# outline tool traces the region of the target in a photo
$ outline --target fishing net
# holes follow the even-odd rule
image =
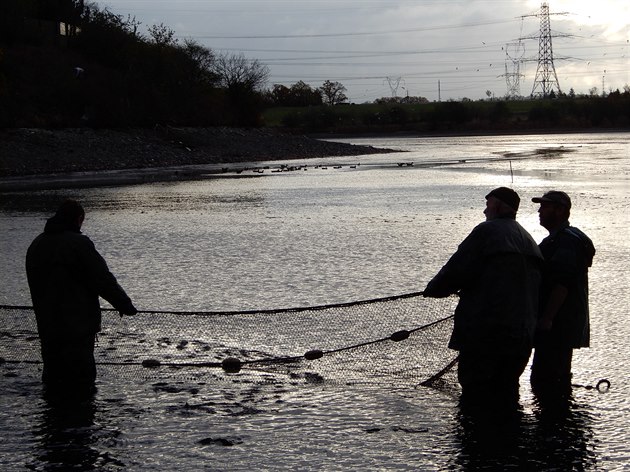
[[[103,312],[103,330],[99,333],[95,356],[97,365],[118,369],[120,375],[149,375],[155,377],[185,376],[200,379],[208,376],[236,380],[240,376],[267,378],[271,375],[285,375],[296,381],[317,382],[340,382],[348,384],[390,384],[423,385],[437,387],[455,384],[452,369],[456,362],[456,353],[446,347],[452,327],[452,315],[457,297],[440,299],[424,298],[419,292],[392,297],[316,307],[234,312],[202,312],[142,311],[132,317],[121,317],[111,309]],[[0,363],[41,368],[41,361],[35,317],[31,307],[0,306]]]

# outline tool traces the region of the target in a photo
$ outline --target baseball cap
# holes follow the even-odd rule
[[[537,203],[547,202],[562,205],[569,209],[571,208],[571,200],[569,196],[565,192],[554,190],[546,192],[542,197],[536,197],[532,198],[532,202]]]
[[[518,211],[519,206],[520,202],[520,198],[517,193],[513,190],[509,188],[505,187],[500,187],[491,191],[485,198],[494,197],[506,204],[515,211]]]

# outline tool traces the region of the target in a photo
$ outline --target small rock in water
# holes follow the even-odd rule
[[[241,369],[241,361],[236,358],[231,357],[224,359],[222,362],[222,367],[226,372],[231,373],[236,373],[240,371]]]
[[[223,446],[233,446],[237,444],[241,444],[243,441],[239,438],[213,438],[209,437],[209,438],[200,439],[199,444],[204,445],[211,445],[215,444]]]

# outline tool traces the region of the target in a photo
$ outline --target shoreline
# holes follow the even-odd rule
[[[325,141],[314,137],[290,135],[266,128],[249,129],[237,128],[180,128],[159,126],[151,129],[101,129],[77,128],[49,130],[45,129],[21,128],[0,130],[0,191],[34,190],[55,188],[122,185],[150,182],[208,178],[232,171],[255,167],[257,163],[271,161],[297,161],[324,158],[398,152],[394,150]]]
[[[111,187],[166,182],[179,182],[189,180],[203,180],[223,178],[237,179],[254,178],[259,177],[267,171],[272,172],[289,171],[305,169],[308,165],[290,166],[283,167],[277,164],[273,167],[265,161],[240,162],[227,167],[224,163],[216,164],[188,165],[177,166],[90,171],[84,171],[4,177],[0,177],[0,193],[78,188]],[[304,159],[318,159],[314,157]]]
[[[406,131],[379,132],[333,133],[310,133],[308,136],[318,139],[382,138],[395,137],[413,137],[422,138],[467,137],[504,136],[548,135],[555,134],[588,134],[611,133],[629,133],[630,129],[620,128],[589,128],[585,129],[565,128],[552,129],[546,128],[533,128],[529,129],[501,129],[489,131],[485,130],[434,131],[430,132]]]
[[[540,129],[517,132],[474,132],[414,133],[410,132],[351,134],[346,133],[299,135],[285,134],[269,128],[246,129],[240,128],[190,128],[156,127],[151,129],[109,129],[69,128],[52,130],[28,128],[0,129],[0,192],[4,192],[130,185],[148,183],[221,178],[252,178],[260,174],[240,174],[248,170],[264,172],[261,163],[277,161],[311,161],[318,158],[332,158],[398,152],[404,151],[335,142],[334,139],[403,137],[428,138],[432,137],[543,134],[626,133],[623,129],[590,130],[548,130]],[[282,164],[275,164],[274,173],[280,170]]]

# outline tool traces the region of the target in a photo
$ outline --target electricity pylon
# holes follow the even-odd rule
[[[549,4],[545,3],[541,3],[540,14],[528,16],[536,16],[540,18],[538,63],[531,95],[536,96],[548,97],[552,93],[554,89],[557,89],[557,93],[561,93],[561,91],[554,64],[552,44],[552,36],[550,24]],[[557,14],[567,14],[565,13],[554,13]]]
[[[404,82],[404,79],[401,77],[394,78],[390,77],[386,77],[386,81],[388,82],[391,92],[393,98],[397,98],[397,92],[400,85],[401,81]]]
[[[506,44],[505,49],[506,53],[505,74],[503,75],[506,79],[507,91],[506,98],[510,99],[521,98],[520,87],[520,78],[524,76],[520,71],[520,67],[525,50],[524,45],[520,40],[518,42]],[[512,63],[511,71],[508,71],[508,62]]]

